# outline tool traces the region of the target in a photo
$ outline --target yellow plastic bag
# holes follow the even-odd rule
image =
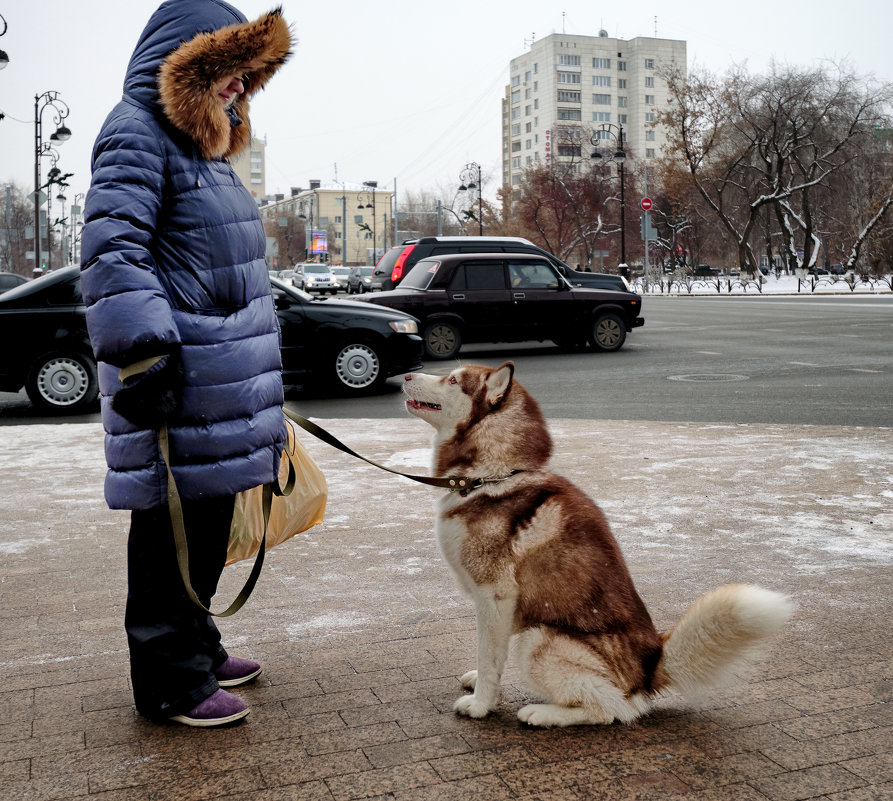
[[[265,551],[314,526],[323,522],[328,492],[326,477],[299,440],[293,423],[287,419],[288,441],[281,460],[278,479],[280,487],[286,487],[290,461],[297,475],[293,490],[289,495],[273,495],[269,522],[267,527]],[[262,485],[237,494],[228,547],[227,565],[250,558],[257,554],[264,533]]]

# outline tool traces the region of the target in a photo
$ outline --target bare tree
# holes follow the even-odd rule
[[[767,210],[774,212],[786,260],[792,266],[814,266],[823,241],[820,221],[831,200],[830,188],[836,175],[847,171],[866,151],[876,126],[888,124],[888,109],[893,92],[889,85],[878,86],[834,65],[803,69],[772,66],[765,76],[752,76],[737,66],[721,80],[703,70],[685,76],[679,69],[665,72],[672,102],[659,118],[670,130],[670,152],[686,165],[695,188],[735,244],[741,269],[754,274],[757,264],[753,245]],[[883,217],[890,203],[881,197],[860,233],[865,238]]]

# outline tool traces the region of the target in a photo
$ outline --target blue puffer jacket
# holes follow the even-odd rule
[[[149,357],[164,355],[183,366],[180,409],[169,420],[172,467],[182,498],[227,496],[274,479],[285,437],[279,330],[265,263],[265,234],[255,202],[225,160],[249,142],[248,100],[290,55],[291,37],[278,9],[250,23],[238,11],[220,0],[167,0],[150,19],[128,66],[123,98],[107,118],[94,146],[92,187],[87,195],[82,243],[82,279],[88,327],[99,370],[107,463],[106,498],[110,508],[145,509],[166,503],[166,469],[158,450],[157,431],[137,428],[112,408],[111,398],[121,387],[119,369]],[[246,91],[227,111],[211,86],[231,75],[242,75]]]

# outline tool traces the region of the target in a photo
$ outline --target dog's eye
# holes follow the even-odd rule
[[[457,379],[453,376],[450,376],[449,379],[448,383],[452,384],[456,384],[458,383]]]

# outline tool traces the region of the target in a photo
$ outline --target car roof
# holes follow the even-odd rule
[[[522,252],[491,252],[489,253],[454,253],[431,255],[420,259],[416,264],[423,262],[435,261],[444,262],[465,261],[504,260],[509,259],[513,261],[546,261],[552,263],[546,254]]]
[[[485,237],[475,236],[429,236],[410,240],[404,240],[403,245],[415,244],[456,243],[466,243],[470,244],[481,243],[517,244],[534,245],[528,239],[520,237],[489,236]]]

